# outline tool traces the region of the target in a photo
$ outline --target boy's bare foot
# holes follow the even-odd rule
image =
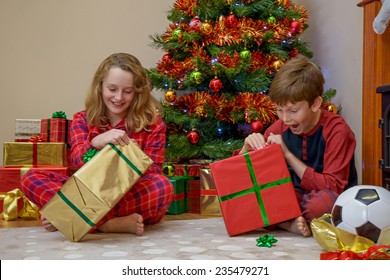
[[[97,229],[100,231],[106,233],[132,233],[138,235],[142,235],[144,232],[144,228],[143,217],[139,214],[135,213],[127,216],[120,217],[116,217],[109,220],[103,224]]]
[[[45,229],[51,232],[57,231],[57,227],[56,229],[47,219],[42,216],[40,218],[42,224]]]
[[[307,223],[305,219],[301,216],[293,220],[288,221],[280,224],[278,226],[283,229],[293,233],[300,234],[306,237],[311,236],[312,233],[310,227]]]

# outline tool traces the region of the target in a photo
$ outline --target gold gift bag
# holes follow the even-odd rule
[[[78,241],[105,215],[111,210],[114,206],[152,164],[153,162],[138,146],[134,141],[124,147],[109,144],[100,151],[90,160],[70,177],[59,191],[42,209],[42,215],[48,220],[71,241]]]

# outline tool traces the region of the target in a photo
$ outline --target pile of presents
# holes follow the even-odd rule
[[[15,138],[13,142],[3,142],[3,165],[0,169],[0,196],[3,201],[0,204],[0,212],[3,218],[7,220],[12,220],[21,217],[26,218],[30,215],[32,217],[37,217],[37,211],[28,211],[20,208],[31,208],[32,206],[20,191],[21,179],[26,172],[31,169],[49,170],[56,173],[64,175],[70,175],[72,169],[72,165],[70,161],[70,139],[69,132],[71,121],[66,118],[66,114],[62,111],[53,113],[52,118],[40,119],[15,119]]]
[[[120,198],[121,194],[129,189],[122,189],[114,199],[105,193],[106,188],[98,183],[106,181],[93,174],[108,174],[102,170],[112,168],[113,164],[127,170],[124,174],[135,173],[133,178],[122,178],[128,182],[123,186],[129,188],[146,169],[150,166],[147,159],[142,159],[142,150],[137,151],[140,156],[135,159],[130,157],[138,147],[134,142],[130,148],[108,145],[82,167],[78,170],[73,169],[70,160],[70,151],[69,130],[71,122],[63,112],[55,112],[51,118],[39,120],[16,120],[15,142],[4,142],[4,152],[3,165],[0,169],[0,190],[4,203],[0,203],[0,211],[4,214],[5,196],[11,192],[20,189],[21,178],[30,168],[40,168],[71,176],[53,200],[42,211],[47,211],[46,218],[72,241],[79,241],[88,231]],[[174,187],[174,198],[166,214],[174,215],[184,213],[194,213],[202,215],[223,216],[228,235],[232,236],[259,228],[271,225],[297,217],[301,214],[287,167],[280,146],[275,144],[254,152],[246,153],[215,162],[204,160],[192,162],[187,164],[167,163],[163,164],[163,174],[169,178]],[[71,212],[60,217],[56,216],[52,219],[47,218],[49,206],[53,214],[55,209],[70,208]],[[86,197],[79,197],[67,191],[75,187]],[[105,208],[96,216],[96,210]],[[97,167],[101,172],[92,173]],[[89,210],[92,204],[97,209]],[[69,227],[70,219],[74,224]],[[115,184],[120,181],[116,181],[109,184]],[[79,233],[76,229],[82,229]]]

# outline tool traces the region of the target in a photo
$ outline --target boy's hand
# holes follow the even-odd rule
[[[251,134],[245,138],[244,145],[240,152],[241,154],[245,152],[249,152],[251,151],[260,149],[266,146],[267,145],[264,138],[262,134],[258,133],[253,133]]]
[[[283,140],[282,136],[279,134],[274,134],[271,132],[267,139],[267,144],[280,144],[281,147],[284,155],[286,156],[286,153],[289,151]]]

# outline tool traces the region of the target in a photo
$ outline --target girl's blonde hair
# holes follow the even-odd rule
[[[158,113],[160,110],[160,104],[151,94],[151,85],[145,70],[138,59],[134,56],[126,53],[115,53],[106,58],[100,65],[96,71],[86,98],[85,100],[85,104],[87,119],[90,125],[101,127],[107,127],[110,121],[107,114],[106,109],[102,96],[102,86],[103,80],[107,75],[111,68],[116,67],[133,74],[134,78],[134,85],[135,96],[129,108],[126,120],[126,128],[132,132],[138,132],[142,130],[147,130],[149,125],[154,124],[158,117]]]

